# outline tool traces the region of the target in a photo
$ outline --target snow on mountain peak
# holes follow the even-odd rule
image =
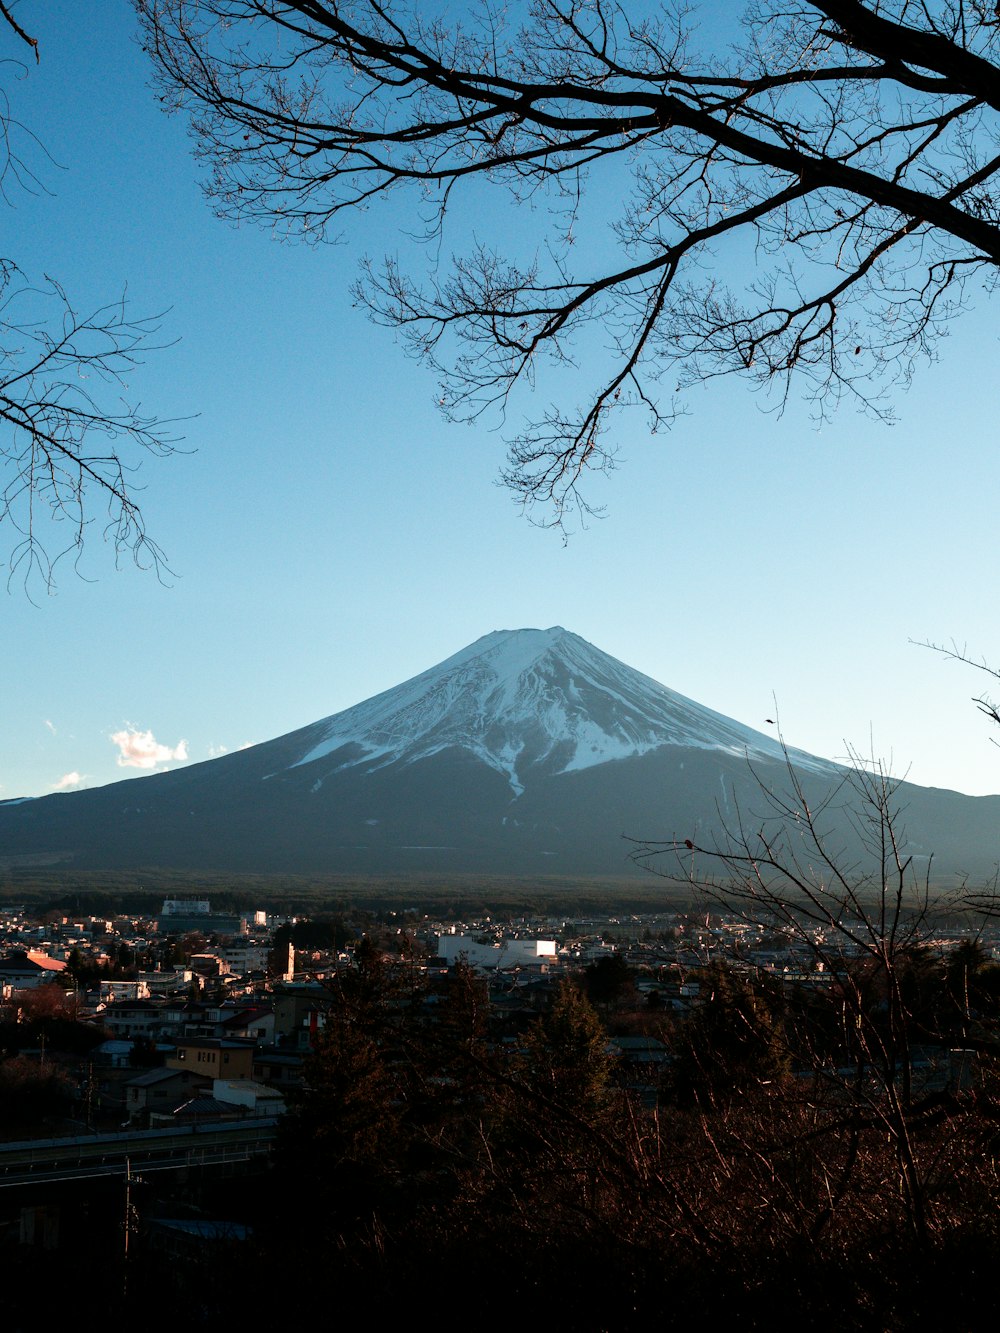
[[[449,747],[465,749],[506,776],[515,795],[520,795],[530,771],[551,776],[641,754],[667,744],[717,750],[759,758],[782,758],[778,742],[671,691],[557,625],[549,629],[496,630],[412,679],[315,725],[322,736],[292,767],[332,758],[332,771],[363,764],[375,767],[425,758]],[[795,753],[796,760],[814,768],[823,762]]]

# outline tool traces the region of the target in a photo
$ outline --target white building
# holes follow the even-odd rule
[[[461,959],[476,969],[487,970],[506,968],[539,966],[556,958],[556,942],[551,940],[506,938],[499,944],[480,943],[473,936],[448,934],[439,936],[437,942],[437,954],[450,965]]]

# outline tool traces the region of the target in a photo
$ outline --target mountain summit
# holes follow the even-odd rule
[[[135,868],[403,876],[419,872],[521,876],[617,876],[634,872],[623,837],[712,840],[734,816],[757,818],[767,789],[787,789],[790,775],[826,810],[835,839],[838,820],[851,819],[843,802],[826,801],[845,773],[839,766],[795,750],[664,687],[560,627],[491,632],[438,665],[382,694],[267,743],[172,772],[0,807],[0,858],[11,864],[61,861],[83,868]],[[936,851],[941,868],[974,873],[999,859],[1000,800],[905,786],[909,848],[918,859]]]
[[[505,776],[515,797],[521,795],[532,778],[570,773],[611,761],[636,757],[666,745],[715,750],[743,757],[782,759],[777,742],[677,694],[559,626],[550,628],[491,632],[431,669],[394,688],[315,725],[323,734],[294,765],[328,763],[330,773],[365,764],[367,771],[396,762],[415,762],[456,746]],[[809,768],[821,763],[802,753],[801,760]]]

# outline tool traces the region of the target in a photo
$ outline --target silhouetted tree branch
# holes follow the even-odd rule
[[[761,812],[739,812],[716,843],[704,847],[689,839],[639,843],[633,857],[656,872],[688,884],[708,903],[729,917],[782,931],[805,961],[833,980],[843,1027],[819,1042],[801,1024],[793,1037],[796,1057],[811,1078],[811,1102],[826,1107],[819,1122],[854,1123],[858,1133],[877,1129],[892,1147],[897,1171],[897,1190],[907,1224],[920,1244],[928,1238],[934,1192],[942,1180],[937,1152],[921,1151],[918,1135],[929,1107],[914,1080],[913,964],[928,935],[929,866],[920,874],[907,851],[896,782],[879,765],[862,763],[856,756],[840,790],[819,804],[811,802],[791,761],[787,763],[785,792],[760,782]],[[843,844],[832,845],[825,813],[834,800],[850,815],[851,833]],[[830,1178],[844,1171],[830,1167]]]
[[[926,647],[946,658],[974,668],[996,679],[1000,679],[1000,670],[990,666],[984,658],[974,658],[965,647],[960,647],[954,640],[949,644],[940,644],[927,641],[919,641],[918,646]],[[978,710],[1000,727],[1000,706],[987,691],[972,699]],[[1000,744],[995,738],[991,738],[995,744]]]
[[[76,308],[58,281],[46,275],[39,283],[28,279],[12,257],[0,256],[0,523],[11,534],[6,552],[7,580],[51,588],[56,563],[67,554],[77,559],[92,521],[118,555],[128,550],[139,564],[164,568],[163,552],[147,533],[132,478],[143,455],[166,456],[176,443],[164,425],[125,398],[128,377],[154,344],[159,320],[132,317],[123,298],[84,313]],[[0,114],[0,193],[14,185],[34,191],[43,188],[18,147],[34,137],[17,122],[5,99]],[[14,18],[6,5],[0,5],[0,37],[11,32],[38,57],[38,44]]]
[[[784,398],[798,379],[820,415],[844,397],[888,416],[887,390],[932,353],[935,337],[974,289],[992,290],[1000,260],[999,22],[993,6],[973,1],[752,0],[744,10],[741,42],[725,49],[700,50],[694,10],[552,0],[488,10],[449,24],[410,0],[135,0],[169,105],[189,111],[219,213],[321,240],[346,212],[403,187],[415,192],[437,239],[456,191],[473,180],[550,210],[528,260],[505,257],[484,242],[418,281],[394,258],[366,265],[357,296],[441,376],[440,406],[455,419],[508,408],[513,392],[549,368],[561,402],[513,433],[505,479],[520,499],[559,521],[577,504],[582,472],[610,464],[609,423],[626,406],[642,410],[652,431],[672,421],[687,386],[735,371]],[[576,234],[594,222],[608,229],[613,242],[602,262],[577,257]]]

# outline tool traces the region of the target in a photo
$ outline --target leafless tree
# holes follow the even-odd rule
[[[868,1191],[877,1175],[890,1199],[895,1192],[913,1237],[922,1243],[942,1222],[936,1196],[947,1193],[956,1159],[942,1148],[940,1122],[972,1110],[956,1098],[942,1067],[933,1078],[915,1076],[914,974],[923,963],[922,949],[929,936],[930,867],[918,870],[907,850],[899,786],[878,764],[860,762],[856,755],[842,786],[820,803],[811,801],[790,762],[784,792],[761,781],[759,810],[739,813],[714,843],[699,845],[691,840],[638,843],[634,858],[656,872],[689,884],[705,903],[728,917],[782,931],[801,961],[831,982],[824,1007],[824,1038],[815,1044],[801,1023],[794,1034],[795,1056],[807,1077],[803,1129],[829,1202],[815,1213],[824,1223],[856,1187],[847,1190],[853,1176],[863,1176]],[[871,1155],[872,1142],[890,1145],[892,1167],[886,1174],[884,1153]],[[847,812],[850,832],[834,836],[830,824],[842,825]],[[948,1038],[938,1034],[939,1060],[945,1060]],[[829,1022],[835,1008],[839,1013],[839,1032]]]
[[[966,646],[961,646],[954,640],[948,644],[919,641],[918,646],[927,647],[947,659],[971,667],[995,679],[1000,681],[1000,670],[990,665],[985,658],[974,657]],[[1000,728],[1000,705],[989,691],[984,691],[972,699],[978,710]],[[992,737],[994,744],[1000,744],[996,737]]]
[[[210,168],[208,190],[220,214],[320,240],[344,214],[398,189],[414,189],[437,241],[456,192],[481,182],[550,211],[527,261],[475,243],[445,271],[432,262],[424,280],[407,274],[397,258],[367,264],[358,297],[441,374],[440,404],[449,417],[467,418],[510,405],[512,391],[552,372],[560,402],[513,433],[505,479],[522,501],[559,523],[580,501],[581,474],[612,462],[609,422],[622,408],[639,407],[653,430],[672,421],[690,384],[736,371],[776,393],[779,406],[797,378],[821,416],[842,397],[888,416],[887,391],[933,351],[935,336],[973,290],[992,290],[1000,260],[999,21],[993,4],[974,0],[750,0],[732,46],[700,50],[695,9],[595,0],[532,0],[446,21],[417,0],[135,0],[168,103],[191,113],[198,150]],[[578,258],[577,235],[595,222],[605,228],[614,209],[605,260]],[[727,287],[718,274],[747,274]]]
[[[1000,669],[993,666],[983,657],[974,657],[966,645],[960,645],[953,639],[949,644],[926,641],[918,641],[917,645],[928,648],[945,658],[973,668],[996,680],[1000,680]],[[965,901],[969,908],[982,914],[984,919],[994,919],[1000,917],[1000,866],[991,883],[984,887],[972,889],[965,894]],[[1000,729],[1000,702],[988,688],[971,699],[978,711]],[[1000,745],[1000,740],[995,735],[990,738],[994,745]]]
[[[143,455],[169,455],[175,442],[166,426],[125,400],[127,378],[156,340],[158,320],[133,317],[123,298],[88,311],[78,310],[58,281],[47,276],[36,282],[23,272],[13,258],[0,255],[0,521],[11,536],[5,551],[8,581],[51,589],[56,563],[65,556],[77,559],[92,521],[118,555],[127,551],[141,564],[163,569],[163,552],[147,533],[132,477]],[[28,160],[40,148],[5,100],[0,105],[0,196],[17,189],[44,189]],[[38,43],[0,2],[0,34],[31,48],[38,60]],[[27,72],[11,59],[2,68]]]

